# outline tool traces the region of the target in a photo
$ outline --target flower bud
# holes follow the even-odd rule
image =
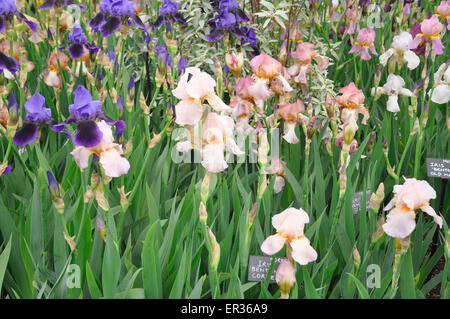
[[[144,113],[144,114],[148,115],[150,110],[146,103],[146,100],[144,95],[143,92],[140,92],[140,96],[139,100],[140,106]]]
[[[49,192],[50,192],[53,204],[59,213],[62,214],[64,211],[65,205],[64,207],[64,202],[61,197],[59,186],[59,185],[53,175],[50,171],[47,171],[48,183]]]
[[[95,198],[99,206],[105,211],[109,211],[110,205],[109,207],[109,203],[104,194],[102,187],[98,187],[95,191]]]
[[[280,63],[284,65],[286,61],[287,57],[287,40],[285,40],[282,45],[281,44],[279,55],[278,53],[277,59]]]
[[[384,230],[383,230],[382,226],[385,222],[385,219],[382,214],[378,218],[376,231],[375,232],[372,237],[372,243],[374,243],[378,241],[382,236],[384,234]]]
[[[106,242],[106,231],[104,222],[103,222],[99,216],[97,216],[96,219],[96,226],[99,233],[105,242]]]
[[[149,148],[153,148],[160,142],[162,138],[161,134],[156,134],[149,143]]]
[[[370,200],[370,207],[372,211],[377,212],[378,212],[381,204],[384,198],[384,184],[382,183],[380,183],[378,187],[376,192],[371,195]]]
[[[249,220],[250,227],[252,225],[257,214],[258,209],[257,211],[258,206],[257,202],[255,202],[252,207],[252,208],[249,212],[248,214]]]
[[[124,106],[123,99],[121,95],[119,95],[117,99],[117,103],[118,115],[119,119],[122,119],[123,117]]]
[[[19,116],[18,118],[19,106],[13,93],[11,90],[11,92],[8,99],[8,105],[9,119],[8,126],[15,126],[18,122]]]
[[[237,79],[240,75],[244,62],[244,56],[243,51],[236,55],[233,51],[230,55],[228,52],[225,56],[226,63],[229,69],[233,74]]]
[[[361,262],[361,258],[358,250],[356,246],[356,244],[353,248],[353,262],[357,270],[359,269]]]
[[[124,213],[127,209],[129,205],[129,202],[127,198],[131,191],[125,194],[124,187],[123,185],[122,187],[118,188],[117,189],[120,196],[120,204],[122,208],[122,210]]]
[[[206,223],[208,216],[206,208],[202,201],[201,203],[200,201],[199,212],[199,217],[201,222],[206,224]]]
[[[388,144],[387,140],[383,135],[382,140],[382,145],[383,153],[386,154],[388,153]]]
[[[206,172],[201,185],[201,199],[203,203],[206,203],[207,199],[208,199],[210,182],[212,175],[211,173]]]
[[[76,244],[74,240],[75,236],[73,236],[71,237],[64,232],[63,233],[64,239],[65,239],[69,246],[72,252],[73,251],[77,249]]]
[[[276,275],[276,282],[280,288],[281,294],[281,299],[289,299],[289,293],[292,287],[296,281],[296,269],[294,265],[287,259],[283,259],[280,264],[277,270]]]
[[[211,258],[210,260],[210,264],[213,270],[217,270],[218,264],[220,260],[220,246],[217,241],[215,236],[211,230],[207,225],[208,238],[211,244],[212,250]]]

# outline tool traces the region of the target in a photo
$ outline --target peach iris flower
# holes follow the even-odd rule
[[[297,124],[301,121],[299,114],[305,111],[305,107],[302,101],[299,98],[295,103],[287,104],[279,104],[278,113],[281,118],[285,121],[283,138],[290,144],[295,144],[300,142],[295,133],[295,128]]]
[[[350,53],[361,52],[361,58],[364,60],[370,60],[371,58],[369,51],[369,50],[376,56],[378,55],[375,48],[374,44],[375,36],[375,32],[373,28],[364,28],[359,31],[358,34],[355,45],[353,46],[349,52]]]
[[[289,75],[293,76],[296,83],[305,84],[309,83],[306,77],[310,71],[312,67],[312,60],[314,60],[318,63],[319,71],[327,68],[329,64],[329,58],[318,55],[314,49],[314,44],[306,42],[302,42],[297,46],[295,51],[291,53],[292,58],[294,58],[296,63],[291,66],[288,70]]]
[[[121,145],[113,142],[114,140],[111,128],[105,121],[100,121],[97,125],[103,134],[102,139],[96,146],[89,148],[81,146],[77,147],[71,152],[78,166],[82,169],[88,168],[89,162],[89,158],[91,154],[96,154],[99,158],[100,164],[104,170],[107,177],[118,177],[127,173],[130,167],[128,160],[122,156],[123,152]]]
[[[283,86],[285,92],[289,92],[293,90],[290,86],[286,79],[282,75],[282,65],[280,62],[268,55],[264,53],[254,57],[250,62],[250,65],[256,77],[255,83],[249,88],[249,92],[254,98],[256,104],[261,110],[263,107],[264,98],[267,99],[268,91],[271,95],[271,93],[267,86],[271,80],[275,79],[275,78],[280,80]]]
[[[239,148],[233,138],[233,132],[235,125],[233,120],[230,116],[221,115],[211,112],[207,116],[202,128],[202,138],[203,142],[202,155],[202,165],[209,173],[217,173],[225,170],[228,166],[225,160],[224,154],[225,148],[229,149],[234,155],[243,155],[244,153]]]
[[[175,107],[176,117],[176,123],[180,125],[196,125],[202,117],[204,109],[202,101],[207,100],[209,104],[217,112],[228,110],[231,109],[216,95],[214,89],[217,83],[210,75],[196,67],[189,67],[181,77],[177,87],[172,92],[174,96],[180,100]]]
[[[44,76],[44,83],[48,86],[55,88],[61,89],[62,85],[62,81],[60,72],[65,69],[69,69],[68,65],[69,59],[64,53],[58,51],[56,54],[52,52],[47,62],[48,64],[48,68]]]
[[[309,222],[309,218],[306,212],[302,209],[288,208],[281,213],[273,216],[272,219],[272,225],[277,230],[277,234],[272,235],[265,239],[261,246],[261,250],[268,255],[273,255],[282,249],[285,244],[289,244],[292,249],[292,258],[301,265],[305,265],[317,259],[317,253],[311,245],[309,239],[304,236],[304,225]]]
[[[353,81],[350,84],[338,91],[343,94],[337,97],[336,100],[341,108],[357,112],[358,113],[363,114],[364,117],[362,121],[363,124],[366,124],[368,117],[369,119],[369,114],[367,110],[363,105],[365,98],[365,96],[363,92],[357,88]]]
[[[402,185],[395,185],[393,191],[394,197],[384,210],[388,210],[392,209],[386,217],[386,223],[382,226],[384,231],[390,236],[396,238],[405,238],[411,234],[415,228],[416,224],[414,211],[420,209],[432,217],[441,229],[443,221],[429,204],[430,199],[436,198],[436,191],[425,181],[411,178],[409,179],[405,179],[405,183]]]
[[[413,41],[412,41],[408,49],[414,50],[424,43],[427,42],[431,42],[433,52],[439,55],[444,54],[444,47],[442,43],[440,38],[440,34],[443,29],[443,25],[439,21],[438,16],[434,15],[429,19],[424,20],[421,24],[421,33],[417,34]]]

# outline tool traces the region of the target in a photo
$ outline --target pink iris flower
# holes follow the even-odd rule
[[[440,34],[444,28],[435,14],[429,19],[427,19],[422,22],[420,26],[421,32],[416,35],[414,39],[410,44],[409,49],[414,50],[421,46],[421,45],[430,41],[432,45],[432,49],[435,54],[440,55],[444,53],[444,47],[442,43],[440,38]]]
[[[376,56],[378,55],[375,48],[374,44],[375,36],[375,32],[373,28],[364,28],[359,31],[356,41],[355,45],[353,46],[349,52],[350,53],[362,52],[361,53],[361,58],[364,60],[370,60],[371,58],[369,51]]]

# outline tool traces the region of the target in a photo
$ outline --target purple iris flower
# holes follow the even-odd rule
[[[69,40],[70,44],[68,50],[73,59],[77,59],[81,58],[84,54],[84,48],[88,49],[91,54],[96,52],[100,49],[94,45],[94,43],[90,44],[87,42],[87,38],[82,29],[80,25],[76,24],[73,27],[73,31],[69,35]]]
[[[93,30],[96,31],[100,30],[101,34],[105,37],[112,35],[115,31],[120,29],[122,23],[130,25],[132,20],[138,27],[142,29],[148,34],[147,28],[138,16],[134,13],[134,4],[128,0],[102,0],[100,4],[100,11],[89,23]]]
[[[38,133],[38,129],[43,123],[52,124],[53,121],[51,117],[51,108],[44,108],[45,102],[45,98],[37,92],[25,103],[25,107],[27,111],[25,122],[21,129],[17,131],[13,139],[13,143],[19,146],[24,146],[36,140]]]
[[[390,0],[388,4],[386,4],[384,8],[384,12],[390,12],[393,4],[395,3],[395,0]]]
[[[1,72],[5,69],[9,71],[12,75],[13,74],[18,71],[19,67],[19,65],[17,61],[12,57],[7,56],[1,52],[0,53],[0,72]]]
[[[43,4],[39,6],[39,9],[47,10],[52,9],[56,6],[59,7],[64,7],[64,6],[73,4],[73,1],[67,0],[46,0]]]
[[[172,59],[164,43],[163,45],[158,46],[154,49],[156,50],[158,62],[163,65],[169,65],[173,71],[173,66]],[[164,67],[161,67],[161,69],[164,69]]]
[[[152,24],[152,28],[160,28],[165,21],[167,27],[171,29],[171,23],[178,22],[184,25],[188,25],[185,19],[178,10],[179,3],[169,0],[164,0],[162,5],[159,9],[159,15],[156,21]]]
[[[116,126],[116,131],[124,126],[123,121],[114,121],[108,118],[102,113],[101,108],[102,104],[101,101],[93,100],[91,95],[87,89],[83,86],[79,85],[73,93],[74,95],[74,103],[69,106],[69,111],[71,115],[66,121],[52,126],[52,131],[61,132],[66,124],[76,123],[77,129],[72,139],[74,144],[78,146],[93,147],[99,144],[103,136],[103,134],[96,123],[96,119],[103,120],[109,124]]]
[[[248,43],[249,45],[253,50],[251,53],[254,56],[259,55],[260,53],[259,45],[256,36],[255,32],[253,28],[242,27],[240,30],[244,35],[245,36],[241,36],[237,35],[241,40],[243,44]]]
[[[359,2],[359,6],[362,8],[368,7],[370,3],[370,0],[360,0]]]
[[[26,18],[23,14],[19,12],[15,4],[15,0],[1,0],[0,3],[0,33],[4,31],[6,22],[12,20],[13,16],[15,16],[26,23],[35,33],[37,31],[37,27],[36,23],[33,22],[26,19]]]
[[[207,23],[211,26],[211,30],[210,34],[206,35],[207,41],[214,42],[223,38],[225,32],[229,32],[234,33],[237,37],[242,38],[246,36],[245,32],[240,28],[239,23],[241,21],[249,21],[249,20],[245,13],[239,8],[236,0],[220,0],[218,7],[220,10],[219,14],[217,15],[211,20]]]

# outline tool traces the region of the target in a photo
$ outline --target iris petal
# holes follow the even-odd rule
[[[26,122],[20,130],[16,132],[15,137],[14,135],[13,142],[14,144],[22,147],[36,140],[37,136],[37,125],[31,122]]]
[[[100,26],[103,22],[105,18],[104,14],[102,13],[98,13],[95,17],[90,20],[89,24],[94,31],[97,31]]]
[[[36,32],[37,30],[37,24],[27,19],[22,13],[18,12],[17,11],[16,16],[24,22],[30,27],[33,32]]]
[[[113,32],[119,29],[120,29],[121,25],[120,19],[118,17],[114,16],[110,16],[106,21],[107,22],[100,27],[101,34],[105,37],[107,37],[113,34]]]
[[[48,10],[54,8],[55,4],[55,0],[48,0],[43,3],[43,4],[38,7],[39,9]]]
[[[73,141],[75,145],[80,146],[88,147],[93,147],[100,143],[102,138],[103,134],[95,122],[90,120],[82,120],[84,121],[79,121],[77,126],[77,130],[73,137]]]
[[[160,28],[164,21],[164,18],[161,16],[159,16],[156,21],[152,24],[152,28]]]
[[[69,46],[68,50],[73,59],[77,59],[81,58],[84,54],[84,49],[83,45],[78,43],[75,43],[70,46]]]
[[[139,17],[140,16],[134,15],[133,14],[132,18],[135,24],[140,28],[146,31],[147,31],[147,27],[146,26]]]
[[[223,29],[216,28],[218,29],[213,29],[211,33],[207,35],[206,34],[206,39],[210,42],[214,42],[222,38],[223,38],[224,34]]]
[[[6,55],[0,52],[0,70],[2,70],[6,68],[9,72],[13,74],[18,71],[19,66],[17,61],[14,58],[6,56]]]

